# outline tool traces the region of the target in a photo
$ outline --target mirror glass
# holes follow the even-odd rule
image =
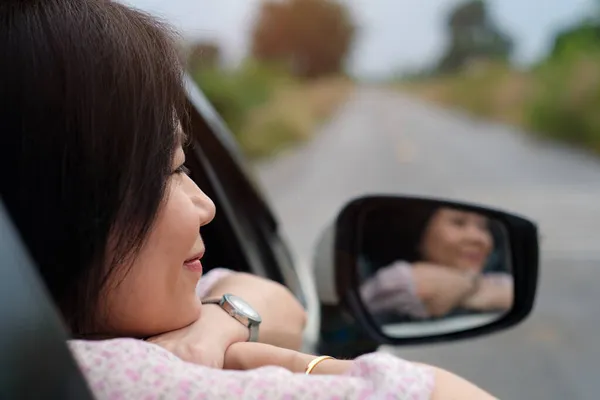
[[[449,206],[415,200],[407,205],[375,208],[365,214],[360,230],[358,266],[359,282],[358,290],[365,306],[385,335],[395,338],[405,338],[444,334],[486,325],[498,319],[511,309],[513,301],[513,279],[509,243],[506,230],[502,223],[485,215],[455,206]]]

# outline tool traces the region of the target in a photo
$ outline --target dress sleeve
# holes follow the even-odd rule
[[[429,317],[426,307],[416,293],[411,264],[403,261],[398,261],[381,269],[361,286],[360,290],[362,299],[373,314],[389,311],[393,311],[400,314],[423,319]]]
[[[232,270],[223,268],[215,268],[210,271],[201,277],[196,287],[196,295],[202,299],[206,297],[217,282],[226,277],[236,273]]]
[[[483,274],[483,279],[496,285],[501,286],[505,286],[512,287],[514,282],[513,276],[511,274],[503,272],[491,272]]]
[[[345,375],[308,375],[294,373],[279,367],[272,366],[246,371],[231,371],[214,369],[185,362],[166,350],[156,345],[133,339],[114,339],[103,341],[70,341],[69,345],[87,380],[92,391],[98,399],[201,399],[205,400],[262,399],[310,400],[341,399],[355,400],[376,399],[398,399],[423,400],[431,398],[434,382],[434,371],[428,367],[418,366],[388,354],[374,353],[358,357]]]

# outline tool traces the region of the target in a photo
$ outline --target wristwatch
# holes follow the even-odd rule
[[[215,304],[219,306],[232,317],[241,323],[249,329],[249,342],[256,342],[258,339],[258,332],[259,326],[262,321],[261,317],[256,310],[240,297],[230,294],[224,294],[221,298],[203,299],[201,304]]]

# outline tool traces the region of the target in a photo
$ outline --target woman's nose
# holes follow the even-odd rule
[[[216,212],[216,208],[214,203],[211,198],[206,195],[197,185],[192,179],[188,177],[190,186],[190,197],[195,206],[200,210],[200,219],[201,227],[209,223],[214,219]]]
[[[486,241],[487,236],[486,232],[482,231],[481,227],[480,227],[476,225],[471,225],[467,231],[467,236],[470,241],[480,244],[484,244]]]

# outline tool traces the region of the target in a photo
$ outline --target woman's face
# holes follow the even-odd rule
[[[102,327],[107,333],[115,335],[149,336],[181,328],[195,321],[200,316],[201,304],[195,293],[195,287],[202,274],[202,269],[199,261],[205,250],[199,231],[201,226],[208,224],[215,217],[215,205],[182,170],[185,157],[183,150],[179,146],[174,157],[173,170],[164,200],[148,238],[138,255],[130,266],[121,266],[126,275],[116,272],[108,286],[102,305],[105,317]],[[121,282],[117,282],[120,274]]]
[[[493,240],[489,230],[487,218],[476,213],[466,212],[443,207],[433,215],[425,232],[420,251],[425,261],[466,270],[473,270],[479,272],[484,268],[486,260],[493,249]]]

